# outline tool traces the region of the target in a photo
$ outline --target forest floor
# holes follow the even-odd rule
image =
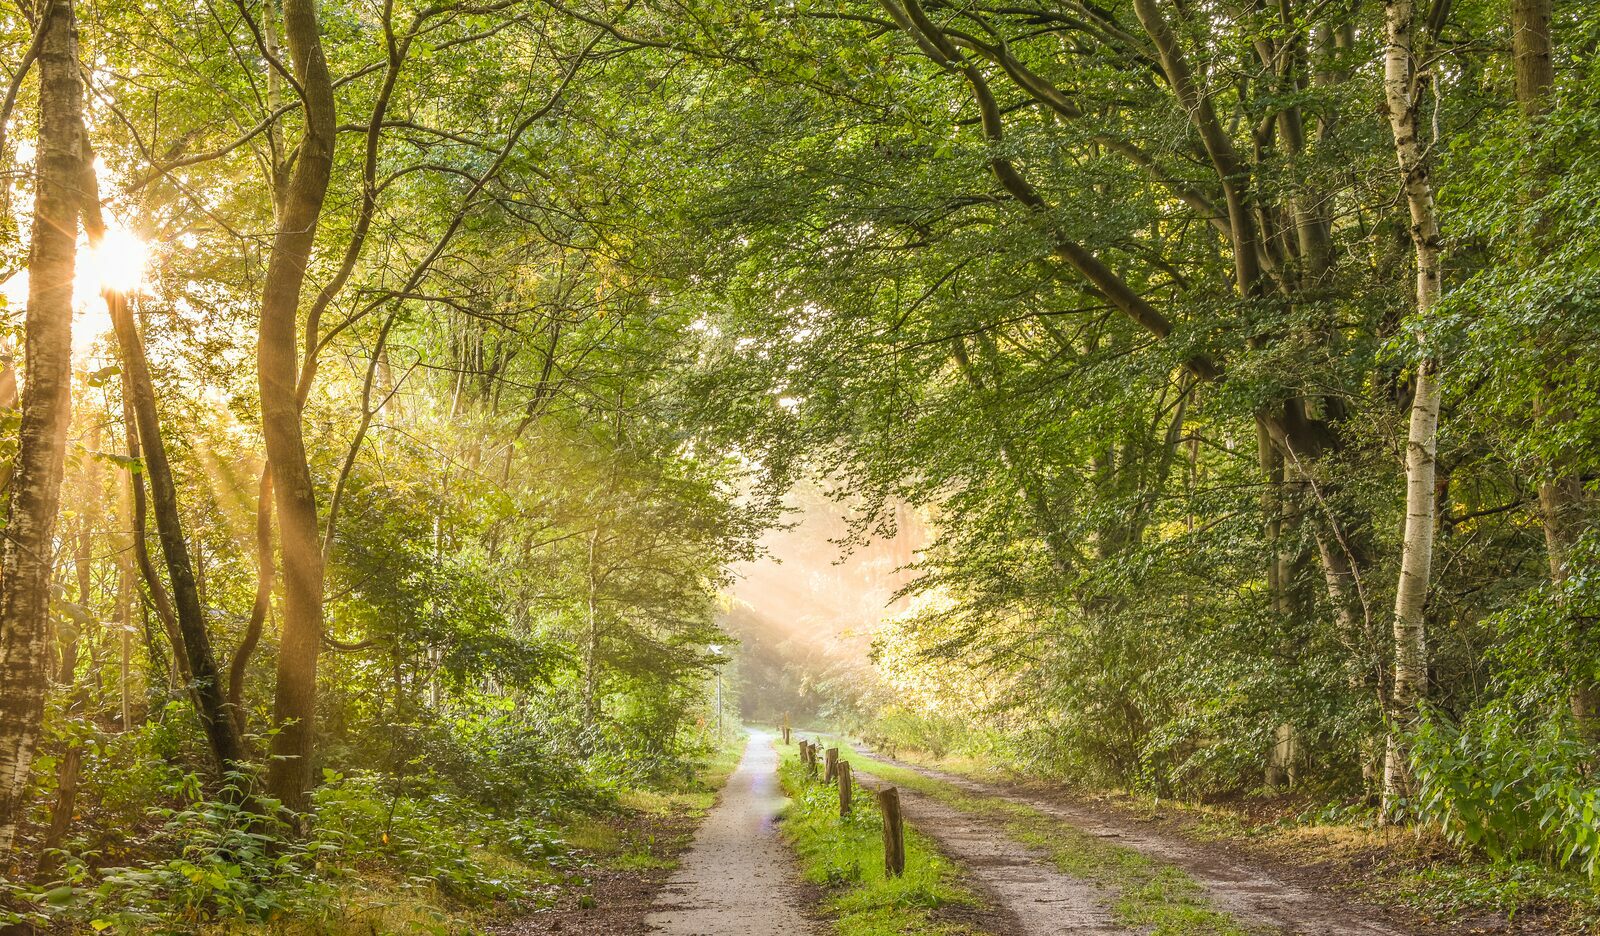
[[[1116,922],[1138,933],[1152,924],[1162,933],[1273,933],[1339,936],[1414,934],[1515,934],[1523,936],[1590,931],[1571,907],[1541,899],[1531,883],[1520,911],[1495,905],[1499,892],[1471,894],[1474,880],[1462,867],[1443,861],[1439,849],[1402,833],[1387,839],[1370,838],[1354,830],[1261,829],[1233,817],[1124,797],[1087,798],[1053,785],[975,777],[841,747],[859,769],[900,787],[908,818],[959,858],[977,840],[980,848],[1004,850],[1026,845],[1036,867],[1053,868],[1095,888]],[[1082,893],[1063,889],[1058,901],[1076,903]],[[1439,900],[1437,893],[1455,894],[1452,900]]]

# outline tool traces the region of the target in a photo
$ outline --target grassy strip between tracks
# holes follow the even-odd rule
[[[870,791],[857,788],[850,817],[839,816],[837,787],[810,777],[800,759],[797,746],[780,746],[780,780],[791,801],[783,813],[782,830],[800,859],[805,880],[824,890],[823,909],[832,918],[837,936],[910,936],[917,933],[950,936],[979,932],[957,918],[982,906],[982,900],[961,884],[958,867],[938,853],[928,838],[907,827],[906,832],[906,873],[900,878],[887,877],[884,869],[881,816]]]
[[[1130,848],[1105,841],[1029,805],[997,797],[975,794],[907,768],[887,764],[855,751],[843,740],[831,740],[854,768],[911,791],[928,795],[958,810],[994,820],[1014,840],[1046,851],[1060,872],[1104,887],[1117,921],[1155,936],[1244,936],[1261,931],[1211,906],[1202,886],[1184,870]]]

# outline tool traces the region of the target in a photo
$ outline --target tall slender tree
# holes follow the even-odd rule
[[[41,727],[49,664],[49,608],[55,533],[71,404],[72,305],[81,186],[89,162],[73,0],[48,0],[38,20],[39,127],[25,340],[25,379],[16,467],[11,487],[9,521],[0,556],[0,699],[0,851],[11,848],[24,805],[23,797]]]
[[[282,208],[265,278],[257,349],[262,428],[280,528],[284,597],[283,620],[276,672],[273,757],[268,776],[268,792],[290,809],[304,810],[311,782],[318,656],[323,635],[323,560],[320,545],[316,496],[305,447],[297,389],[300,297],[331,175],[336,133],[335,101],[314,0],[286,0],[282,5],[283,36],[304,112],[304,130]]]
[[[1430,583],[1436,524],[1436,490],[1438,427],[1442,397],[1439,361],[1423,346],[1416,366],[1406,446],[1406,486],[1404,531],[1394,613],[1394,669],[1384,774],[1385,814],[1390,814],[1409,789],[1411,778],[1402,734],[1410,727],[1427,692],[1427,645],[1425,613]],[[1416,266],[1415,315],[1424,320],[1437,304],[1442,294],[1441,238],[1426,147],[1419,137],[1419,113],[1423,92],[1419,76],[1417,45],[1418,20],[1413,0],[1388,0],[1385,5],[1384,96],[1410,222],[1410,235]]]

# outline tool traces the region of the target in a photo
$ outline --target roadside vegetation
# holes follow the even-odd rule
[[[1318,884],[1382,906],[1403,906],[1424,924],[1448,926],[1466,921],[1482,926],[1486,914],[1539,931],[1590,932],[1600,930],[1600,896],[1584,874],[1543,861],[1523,859],[1488,862],[1429,828],[1394,829],[1351,820],[1347,810],[1305,798],[1250,799],[1218,803],[1201,803],[1126,791],[1086,790],[1033,779],[990,758],[968,754],[940,756],[903,742],[892,757],[989,783],[1020,784],[1023,791],[1043,792],[1055,788],[1179,837],[1239,846],[1269,869],[1318,868]],[[1184,904],[1202,908],[1197,918],[1221,929],[1197,932],[1233,932],[1234,923],[1203,908],[1206,901],[1183,872],[1089,835],[1026,804],[981,795],[850,749],[859,770],[938,798],[957,809],[994,816],[1016,840],[1048,849],[1061,870],[1121,888],[1136,887],[1134,901],[1118,900],[1118,914],[1126,922],[1157,918],[1137,904],[1152,897],[1173,905],[1172,919],[1185,918]]]
[[[962,884],[959,868],[940,855],[928,838],[908,826],[905,831],[906,872],[897,877],[886,874],[883,857],[882,816],[870,791],[858,787],[850,816],[840,816],[837,787],[812,776],[801,760],[796,746],[780,746],[780,781],[791,801],[782,816],[782,831],[799,856],[804,880],[817,888],[822,897],[821,910],[839,936],[902,936],[907,933],[946,936],[976,932],[967,924],[951,919],[950,909],[979,907],[982,901]]]
[[[12,920],[55,930],[136,934],[163,932],[251,933],[386,934],[476,933],[490,923],[561,905],[593,906],[592,880],[599,871],[669,871],[739,757],[741,740],[685,753],[681,771],[623,782],[575,764],[567,786],[541,800],[525,798],[490,805],[464,794],[458,779],[420,763],[402,787],[373,772],[325,776],[317,792],[315,820],[301,835],[280,827],[274,818],[204,794],[196,779],[172,775],[174,786],[160,791],[172,803],[130,815],[129,835],[115,836],[109,828],[98,851],[80,840],[62,857],[61,882],[47,887],[7,884],[4,893]],[[531,764],[478,764],[481,769],[529,769]],[[87,829],[111,816],[83,816]]]

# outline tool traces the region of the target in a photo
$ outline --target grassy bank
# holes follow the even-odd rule
[[[1237,918],[1211,907],[1200,884],[1180,868],[1088,834],[1027,804],[971,793],[950,784],[864,756],[842,741],[835,741],[844,757],[855,768],[906,789],[925,794],[963,812],[987,818],[1003,828],[1012,839],[1047,852],[1059,871],[1104,888],[1118,922],[1158,936],[1245,936],[1249,931]]]
[[[905,936],[909,934],[955,934],[976,932],[969,924],[955,919],[959,911],[981,907],[981,900],[961,883],[958,868],[937,852],[930,841],[912,829],[906,829],[906,874],[889,878],[883,867],[882,819],[871,794],[858,788],[850,817],[839,816],[837,788],[811,778],[800,760],[797,747],[780,745],[780,779],[792,802],[784,811],[782,828],[800,859],[805,880],[823,890],[823,907],[839,936]]]

